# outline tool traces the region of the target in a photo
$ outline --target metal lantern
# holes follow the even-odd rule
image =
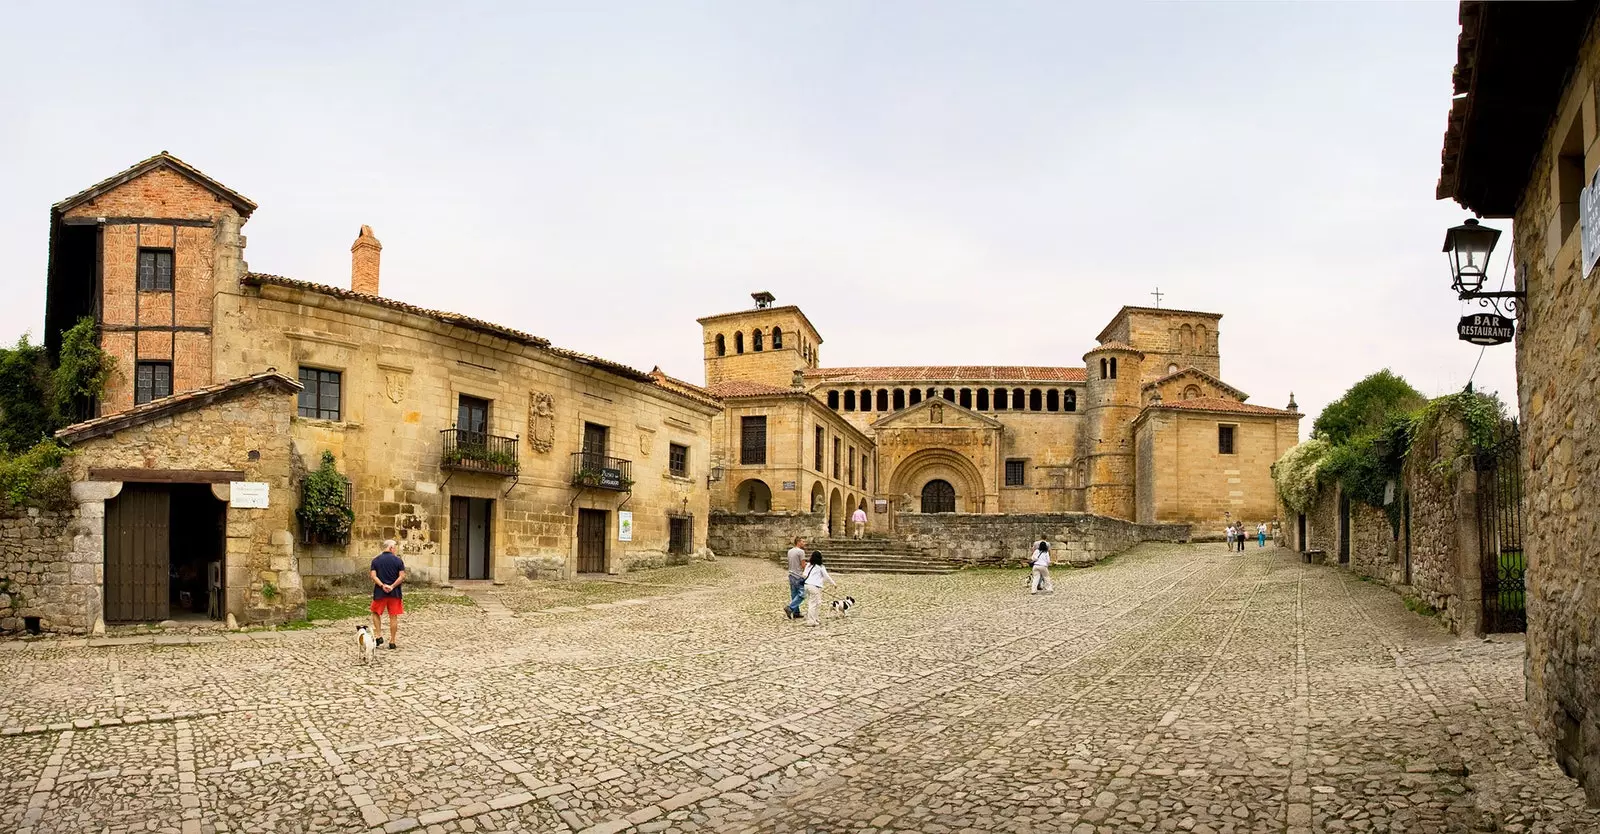
[[[1481,290],[1486,278],[1486,272],[1491,254],[1501,233],[1499,230],[1483,226],[1475,219],[1467,219],[1463,224],[1449,229],[1443,247],[1451,265],[1454,289],[1464,296],[1474,294]]]

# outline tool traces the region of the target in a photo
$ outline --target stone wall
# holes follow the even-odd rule
[[[1347,568],[1359,575],[1391,584],[1403,580],[1403,576],[1396,578],[1396,534],[1387,512],[1358,500],[1351,500],[1350,505],[1350,561]]]
[[[72,552],[74,532],[80,517],[76,510],[57,512],[31,508],[24,510],[7,510],[0,514],[0,633],[23,630],[25,618],[38,617],[42,630],[83,633],[91,621],[99,590],[94,563],[78,559]]]
[[[804,535],[816,542],[827,536],[826,513],[792,513],[740,514],[716,512],[711,517],[708,541],[710,551],[719,556],[740,556],[762,558],[775,558],[785,553],[792,545],[794,537]]]
[[[1024,565],[1036,541],[1043,539],[1051,543],[1055,565],[1090,565],[1145,541],[1184,542],[1190,540],[1190,525],[1151,525],[1080,513],[1052,514],[980,515],[959,514],[903,515],[896,518],[896,537],[948,560],[967,566]]]

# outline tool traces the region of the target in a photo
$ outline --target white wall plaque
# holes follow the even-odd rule
[[[627,542],[631,542],[633,534],[633,513],[630,511],[618,511],[618,521],[619,541]]]
[[[230,506],[238,508],[269,508],[269,484],[264,482],[230,482]]]

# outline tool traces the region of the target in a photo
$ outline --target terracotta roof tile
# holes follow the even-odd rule
[[[1218,412],[1270,416],[1289,416],[1297,418],[1303,417],[1303,413],[1256,405],[1220,398],[1196,398],[1192,399],[1165,402],[1147,407],[1153,409],[1164,409]]]
[[[1113,350],[1137,353],[1143,356],[1143,352],[1125,343],[1114,341],[1102,343],[1091,349],[1088,353],[1092,353],[1104,350]]]
[[[502,337],[514,342],[540,347],[550,347],[548,340],[523,332],[459,314],[425,308],[381,296],[264,273],[251,272],[242,277],[241,283],[250,286],[273,285],[303,290],[344,299],[357,300],[430,318],[449,324]],[[631,371],[635,376],[646,377],[641,371]]]
[[[161,151],[79,192],[56,203],[52,208],[61,213],[158,167],[170,167],[198,182],[209,190],[233,204],[246,218],[257,208],[257,204],[191,165],[165,151]]]
[[[720,405],[720,401],[706,388],[668,375],[661,371],[659,367],[654,367],[650,374],[656,384],[667,389],[713,405]]]
[[[708,386],[705,390],[714,397],[722,399],[786,395],[803,395],[801,391],[788,387],[775,386],[763,383],[746,381],[727,381]]]
[[[135,406],[129,409],[75,424],[58,430],[54,436],[69,443],[105,436],[172,414],[195,410],[220,400],[229,399],[251,388],[264,385],[278,388],[286,393],[299,392],[302,387],[298,382],[274,369],[196,389],[193,389]]]
[[[1078,367],[1014,366],[864,366],[852,367],[809,369],[805,371],[805,378],[820,380],[873,382],[908,381],[963,381],[1085,382],[1087,369]]]
[[[1222,388],[1236,396],[1238,400],[1243,401],[1249,399],[1247,394],[1217,377],[1193,366],[1188,366],[1178,371],[1167,374],[1153,381],[1143,385],[1141,389],[1149,389],[1157,387],[1171,380],[1188,375],[1198,376],[1215,385]]]

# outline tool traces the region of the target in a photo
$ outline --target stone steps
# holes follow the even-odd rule
[[[870,538],[860,539],[846,538],[820,540],[812,544],[809,548],[823,552],[828,570],[838,573],[879,573],[912,575],[947,574],[960,570],[958,565],[931,556],[924,551],[903,542],[882,538]]]

